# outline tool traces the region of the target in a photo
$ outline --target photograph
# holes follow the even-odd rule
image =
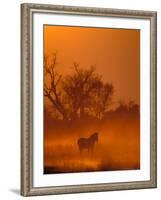
[[[97,192],[136,189],[157,188],[157,56],[157,12],[148,10],[134,10],[111,8],[41,4],[23,3],[21,7],[21,133],[21,192],[22,196],[52,195],[72,193]]]
[[[43,49],[44,63],[43,69],[44,85],[44,94],[43,107],[44,113],[44,174],[84,172],[124,170],[136,170],[140,169],[140,29],[109,28],[51,25],[43,24]]]

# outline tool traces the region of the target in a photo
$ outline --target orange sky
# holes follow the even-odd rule
[[[114,100],[116,102],[120,100],[127,102],[130,100],[134,100],[138,105],[140,102],[140,36],[140,31],[138,30],[119,29],[99,28],[76,27],[64,26],[54,26],[44,25],[44,53],[50,56],[54,52],[58,51],[58,60],[57,71],[64,75],[72,72],[72,66],[73,62],[78,62],[82,68],[87,68],[92,65],[96,65],[96,72],[100,74],[103,80],[109,83],[112,83],[115,89]]]

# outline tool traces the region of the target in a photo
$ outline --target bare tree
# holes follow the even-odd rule
[[[49,100],[54,106],[61,115],[64,120],[67,120],[68,118],[66,110],[62,102],[62,94],[58,88],[59,85],[62,77],[62,75],[58,74],[55,69],[57,62],[57,55],[58,54],[54,53],[51,60],[49,60],[49,58],[45,56],[44,59],[44,79],[45,77],[44,84],[44,96],[48,98]]]
[[[112,102],[112,98],[114,90],[113,87],[113,85],[111,84],[100,82],[100,83],[95,89],[93,93],[93,97],[92,100],[93,98],[91,105],[91,109],[94,113],[95,116],[100,119],[103,118],[104,115],[107,110]]]
[[[110,84],[104,84],[99,75],[95,71],[95,66],[92,66],[88,69],[80,68],[78,63],[73,63],[73,73],[66,76],[62,79],[62,75],[57,73],[56,69],[57,61],[57,55],[55,52],[50,60],[47,56],[44,59],[44,96],[51,102],[54,107],[55,116],[57,119],[61,118],[65,120],[71,120],[79,118],[83,118],[86,114],[94,116],[100,119],[103,117],[108,107],[111,102],[111,100],[113,93],[113,86]]]
[[[80,68],[78,63],[74,63],[74,73],[66,77],[63,83],[63,86],[64,90],[68,96],[71,103],[71,113],[70,115],[72,119],[74,119],[78,118],[78,112],[80,113],[80,117],[83,117],[84,113],[84,110],[88,103],[87,103],[89,100],[92,92],[100,78],[99,77],[99,76],[95,74],[95,67],[93,66],[90,67],[90,69],[82,69]]]

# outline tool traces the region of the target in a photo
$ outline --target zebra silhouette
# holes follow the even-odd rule
[[[79,138],[78,141],[77,141],[80,153],[81,153],[83,149],[87,149],[89,154],[90,151],[93,152],[94,146],[95,143],[98,142],[98,132],[96,132],[94,133],[90,136],[87,138]]]

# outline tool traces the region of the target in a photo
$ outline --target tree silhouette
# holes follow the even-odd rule
[[[63,119],[66,120],[68,119],[66,111],[64,106],[62,102],[62,94],[59,89],[58,91],[58,86],[60,83],[62,76],[57,73],[55,69],[57,62],[57,56],[55,52],[52,57],[51,61],[49,61],[48,57],[45,56],[44,59],[44,92],[44,96],[48,98],[53,105],[59,112],[62,116]]]
[[[61,119],[67,120],[74,120],[79,118],[83,118],[88,112],[88,115],[96,117],[101,120],[107,110],[107,109],[111,102],[114,89],[112,85],[107,83],[104,83],[101,78],[96,72],[96,67],[92,66],[88,69],[84,69],[80,67],[78,63],[73,63],[73,73],[62,78],[62,75],[57,73],[56,69],[57,61],[57,55],[55,52],[50,60],[49,57],[44,57],[44,96],[47,97],[54,107],[57,114],[59,113]]]
[[[100,83],[95,89],[94,94],[93,92],[92,105],[92,109],[95,114],[96,117],[100,119],[103,118],[107,110],[112,102],[112,98],[114,91],[113,85],[111,84],[100,82]]]
[[[75,119],[78,118],[78,111],[79,113],[80,118],[84,116],[84,112],[85,108],[89,106],[88,104],[89,104],[92,92],[93,92],[96,86],[100,81],[100,77],[99,76],[95,74],[95,68],[96,67],[92,66],[88,69],[81,69],[77,63],[74,63],[74,68],[73,66],[74,72],[74,73],[70,75],[67,76],[63,82],[63,88],[67,95],[68,96],[71,107],[71,111],[70,115],[71,119]]]

